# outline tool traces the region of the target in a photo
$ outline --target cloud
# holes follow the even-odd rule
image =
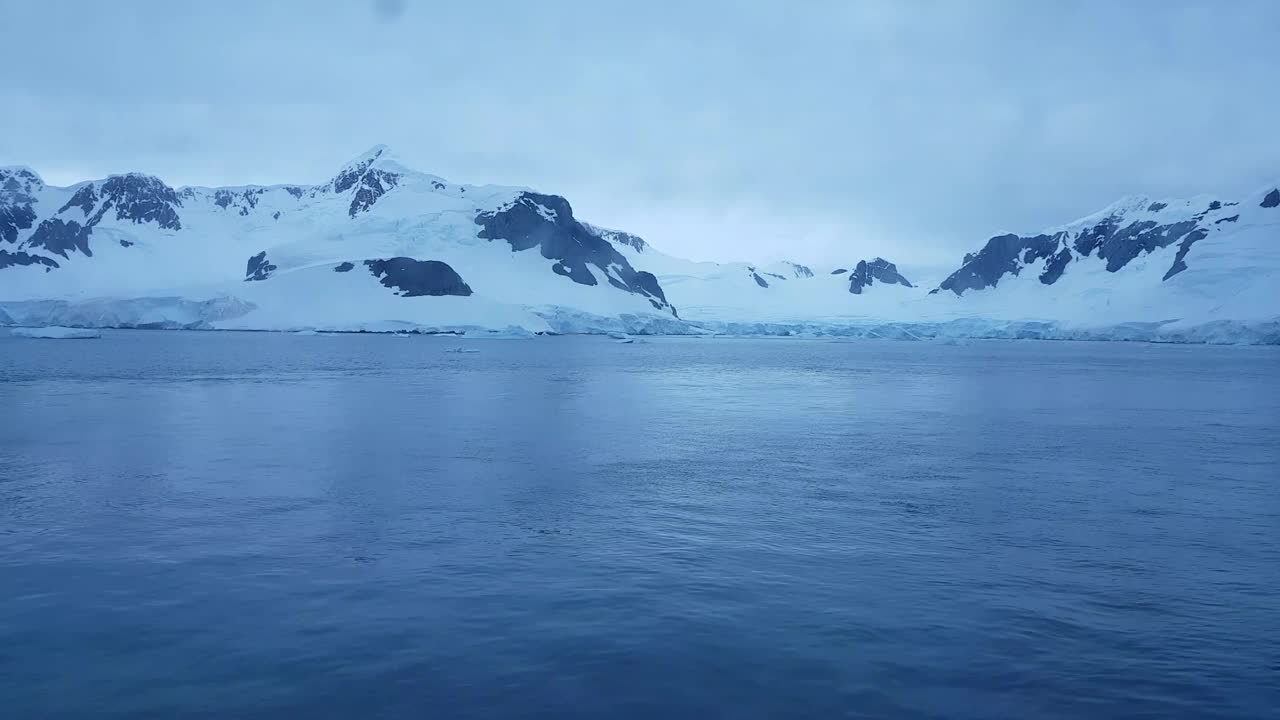
[[[392,144],[414,166],[460,181],[527,185],[566,195],[586,219],[643,234],[656,246],[700,258],[772,258],[783,254],[814,264],[879,253],[906,266],[959,257],[999,231],[1032,231],[1085,215],[1126,194],[1238,196],[1280,175],[1280,96],[1270,91],[1280,66],[1272,47],[1280,6],[1272,2],[1076,3],[1065,5],[988,0],[959,3],[873,2],[544,2],[315,4],[299,0],[228,7],[141,0],[121,6],[0,0],[0,43],[23,69],[0,84],[0,163],[29,163],[52,178],[140,169],[180,183],[322,182],[344,161],[376,143]]]

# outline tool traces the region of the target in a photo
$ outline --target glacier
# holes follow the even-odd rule
[[[1274,183],[1241,200],[1126,198],[1086,218],[1031,234],[998,234],[957,262],[956,269],[936,286],[912,282],[890,259],[853,257],[831,268],[792,263],[693,262],[663,252],[636,235],[581,221],[565,198],[520,187],[458,184],[408,167],[383,145],[345,163],[328,182],[316,185],[171,188],[160,179],[136,172],[54,188],[27,166],[0,167],[0,325],[304,332],[421,332],[503,337],[578,333],[643,335],[760,335],[948,341],[973,338],[1280,344],[1280,192]]]

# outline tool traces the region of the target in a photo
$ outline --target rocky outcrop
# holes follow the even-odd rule
[[[960,295],[968,291],[996,287],[1003,278],[1017,276],[1029,266],[1039,267],[1039,281],[1049,286],[1057,282],[1073,264],[1090,258],[1102,261],[1107,272],[1118,272],[1137,258],[1176,244],[1176,256],[1162,277],[1167,280],[1188,269],[1186,258],[1194,245],[1208,235],[1214,225],[1237,222],[1240,214],[1224,215],[1235,203],[1210,202],[1199,211],[1182,210],[1180,214],[1170,209],[1169,203],[1131,200],[1118,204],[1101,216],[1054,232],[1028,236],[1009,234],[992,237],[982,249],[965,257],[962,265],[942,282],[937,290],[948,290]]]
[[[386,193],[398,185],[402,175],[374,166],[377,160],[387,153],[386,147],[378,147],[373,150],[363,159],[343,169],[331,182],[332,191],[338,194],[352,192],[348,215],[353,218],[359,213],[367,211]]]
[[[20,231],[28,230],[32,227],[37,217],[34,207],[35,200],[34,193],[43,187],[43,183],[35,173],[25,168],[0,168],[0,242],[16,243]]]
[[[914,287],[904,276],[900,274],[895,264],[878,257],[869,262],[861,259],[850,274],[849,293],[854,294],[862,294],[864,290],[877,283],[884,284],[898,285],[909,288]]]
[[[16,266],[20,266],[41,265],[45,267],[46,271],[58,268],[59,264],[55,260],[38,255],[34,255],[24,252],[9,252],[5,250],[0,250],[0,269]]]
[[[387,259],[373,259],[364,261],[365,265],[375,277],[379,278],[382,285],[397,291],[398,295],[405,297],[432,296],[471,296],[472,290],[452,267],[443,262],[431,260],[417,260],[405,257],[396,257]]]
[[[568,201],[558,196],[523,191],[514,200],[498,210],[478,213],[474,222],[481,227],[479,238],[506,241],[515,252],[537,249],[543,257],[553,261],[552,271],[582,285],[597,285],[599,281],[592,267],[614,287],[646,297],[656,309],[674,311],[654,276],[646,272],[635,270],[627,259],[597,231],[576,220]]]
[[[259,281],[268,279],[277,268],[277,266],[268,262],[266,250],[250,257],[247,262],[245,276],[245,281]]]

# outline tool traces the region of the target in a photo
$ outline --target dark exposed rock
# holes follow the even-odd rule
[[[1181,272],[1188,269],[1184,259],[1194,243],[1202,239],[1207,236],[1208,231],[1202,228],[1198,228],[1185,236],[1180,244],[1174,261],[1170,268],[1163,277],[1161,281],[1166,281]]]
[[[1266,195],[1260,205],[1261,208],[1268,209],[1280,206],[1280,189],[1273,189]]]
[[[69,251],[78,251],[87,256],[93,256],[88,243],[92,227],[72,221],[65,221],[54,217],[41,222],[34,233],[26,242],[26,248],[42,247],[67,259]]]
[[[360,178],[360,186],[353,197],[349,210],[349,214],[352,218],[359,212],[365,212],[385,193],[396,186],[400,176],[392,173],[378,170],[369,170]]]
[[[1095,225],[1082,231],[1076,238],[1073,245],[1077,253],[1086,257],[1090,256],[1115,230],[1117,222],[1116,217],[1108,217]]]
[[[94,210],[98,200],[95,186],[91,183],[81,188],[59,209],[58,213],[60,214],[73,207],[79,207],[82,211],[85,218],[90,217]]]
[[[28,198],[44,186],[39,177],[29,169],[16,167],[0,169],[0,196],[7,195],[21,195]]]
[[[349,216],[354,218],[358,212],[367,212],[380,197],[398,184],[401,176],[395,173],[372,167],[375,162],[386,150],[380,148],[370,157],[346,168],[331,182],[334,193],[343,193],[355,188],[348,211]]]
[[[278,220],[280,216],[280,212],[279,211],[275,211],[272,216],[274,220]]]
[[[1153,202],[1148,206],[1147,210],[1150,212],[1158,212],[1166,208],[1168,204],[1160,202]]]
[[[478,234],[481,239],[504,240],[517,252],[537,248],[544,258],[555,260],[551,271],[584,285],[594,285],[598,282],[587,266],[594,264],[615,287],[647,297],[656,308],[673,311],[653,275],[636,271],[625,257],[599,232],[574,219],[570,204],[563,197],[524,192],[507,206],[496,211],[478,213],[474,221],[482,227]]]
[[[117,220],[129,220],[135,223],[153,222],[163,229],[181,230],[181,222],[176,210],[182,203],[175,191],[157,178],[138,174],[111,176],[102,185],[100,195],[102,203],[97,213],[87,224],[91,227],[97,224],[107,210],[114,207]]]
[[[242,190],[236,190],[220,189],[214,192],[214,204],[223,209],[235,207],[241,216],[248,216],[251,210],[257,207],[259,197],[265,192],[259,188],[249,188]]]
[[[429,296],[468,296],[472,294],[472,290],[452,268],[444,262],[429,260],[417,260],[405,257],[396,257],[388,259],[374,259],[363,262],[374,276],[386,287],[398,290],[397,294],[406,297]]]
[[[967,290],[976,290],[995,286],[1005,274],[1017,275],[1021,269],[1020,259],[1026,265],[1028,256],[1032,261],[1052,255],[1058,248],[1060,235],[1039,235],[1026,238],[1011,234],[992,237],[979,253],[966,255],[966,264],[942,282],[939,289],[950,290],[959,296]]]
[[[784,281],[788,279],[784,276],[776,273],[763,272],[763,274],[776,279]]]
[[[1070,249],[1066,247],[1062,247],[1055,255],[1051,256],[1039,278],[1043,284],[1050,285],[1057,281],[1061,276],[1072,259],[1072,255]]]
[[[849,277],[850,283],[849,290],[850,294],[862,294],[863,290],[876,283],[901,285],[909,288],[914,286],[898,272],[895,264],[881,258],[876,258],[869,262],[861,259],[856,265]]]
[[[344,273],[351,271],[354,267],[353,263],[348,261],[344,261],[338,265],[333,268],[335,272]]]
[[[813,270],[807,266],[795,263],[787,262],[786,264],[790,266],[797,278],[812,278],[814,274]]]
[[[0,205],[0,240],[11,243],[16,243],[19,230],[25,230],[31,228],[36,218],[36,214],[30,204],[16,204],[7,206]]]
[[[1170,245],[1179,240],[1194,229],[1197,223],[1195,219],[1162,225],[1150,220],[1134,222],[1121,227],[1122,217],[1111,216],[1084,230],[1078,235],[1073,244],[1076,251],[1087,258],[1096,248],[1099,257],[1107,259],[1107,270],[1114,273],[1140,254]]]
[[[37,255],[33,255],[23,252],[17,252],[11,253],[4,250],[0,250],[0,269],[13,266],[44,265],[46,270],[60,267],[58,263],[52,259]]]
[[[1196,220],[1187,220],[1182,222],[1159,226],[1152,221],[1135,222],[1115,232],[1103,242],[1099,250],[1099,256],[1106,259],[1108,272],[1115,272],[1139,255],[1173,244],[1183,238],[1196,229]]]
[[[268,279],[278,267],[268,262],[266,251],[262,251],[248,259],[246,267],[245,281],[259,281]]]
[[[120,246],[126,248],[131,247],[135,244],[129,240],[121,239],[119,241]]]
[[[567,277],[580,284],[591,286],[598,284],[594,276],[584,264],[575,264],[566,266],[563,262],[557,262],[552,265],[552,271],[559,275]],[[624,285],[621,289],[625,289]]]
[[[848,270],[844,268],[837,268],[830,273],[833,275],[839,275],[848,272]]]
[[[15,266],[41,265],[46,267],[46,270],[60,267],[58,263],[52,259],[37,255],[33,255],[23,252],[19,252],[11,253],[4,250],[0,250],[0,269]]]
[[[286,192],[287,192],[296,199],[300,199],[304,192],[302,188],[295,186],[285,186],[284,188]]]
[[[1129,221],[1122,213],[1111,214],[1090,226],[1082,228],[1071,239],[1067,232],[1029,237],[1009,235],[992,238],[980,253],[966,255],[964,265],[941,284],[940,288],[961,294],[966,290],[994,287],[1004,275],[1017,275],[1023,267],[1042,258],[1048,258],[1039,280],[1046,285],[1056,283],[1074,259],[1095,256],[1104,261],[1108,272],[1116,272],[1138,257],[1178,243],[1177,258],[1164,276],[1166,280],[1186,269],[1185,257],[1195,243],[1207,236],[1208,230],[1200,225],[1208,214],[1230,206],[1214,200],[1205,210],[1186,220],[1161,224],[1152,220]],[[1146,210],[1154,212],[1166,208],[1164,203],[1152,203]],[[1238,221],[1237,215],[1215,220],[1215,224]]]
[[[175,208],[182,203],[175,191],[154,177],[135,174],[111,176],[98,187],[92,184],[82,186],[58,212],[58,214],[77,207],[85,217],[83,222],[54,217],[43,220],[24,245],[29,248],[44,248],[67,259],[70,251],[78,251],[87,256],[92,256],[89,240],[95,226],[114,208],[116,220],[128,220],[136,223],[153,222],[164,229],[177,230],[182,227]],[[4,230],[4,215],[0,212],[0,231]],[[121,242],[122,246],[127,247],[132,244]]]
[[[25,169],[2,169],[0,173],[0,241],[16,244],[19,231],[29,229],[34,225],[37,215],[33,207],[36,202],[34,195],[43,184],[33,172]]]
[[[754,280],[759,286],[764,288],[768,288],[769,286],[768,282],[763,279],[760,275],[753,272],[752,276]]]
[[[667,303],[664,293],[660,286],[656,277],[651,273],[647,271],[637,271],[632,284],[644,294],[650,297],[652,302],[659,310]],[[657,301],[653,300],[655,297]]]

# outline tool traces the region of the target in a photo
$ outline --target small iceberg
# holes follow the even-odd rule
[[[611,338],[622,343],[629,343],[634,341],[628,334],[615,331],[610,331],[605,334]]]
[[[96,339],[101,337],[100,331],[92,329],[62,327],[57,326],[36,328],[15,328],[11,331],[14,336],[35,339]]]

